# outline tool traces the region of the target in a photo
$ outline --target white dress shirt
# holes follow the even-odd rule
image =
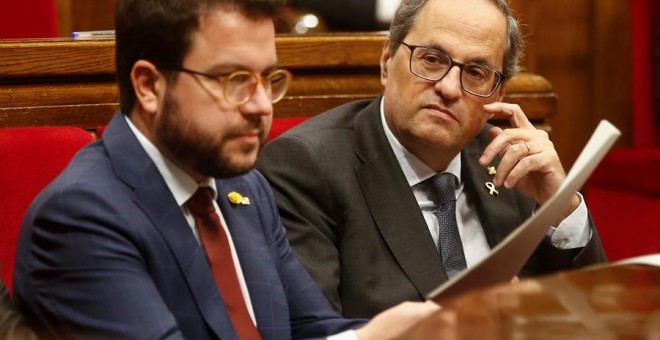
[[[398,162],[419,205],[433,240],[438,245],[439,236],[439,225],[437,219],[433,213],[436,207],[425,185],[420,185],[423,181],[433,176],[436,172],[401,145],[389,128],[385,120],[383,104],[381,100],[380,110],[382,126]],[[460,183],[456,191],[456,218],[468,268],[475,265],[488,256],[491,250],[478,217],[474,203],[469,201],[464,192],[464,183],[461,177],[461,157],[458,153],[443,172],[451,173],[457,177]],[[580,194],[581,202],[577,209],[561,222],[557,228],[552,227],[548,232],[551,242],[556,248],[567,249],[583,247],[589,242],[591,232],[588,223],[588,215],[586,205]]]

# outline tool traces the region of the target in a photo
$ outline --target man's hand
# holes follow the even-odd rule
[[[514,187],[527,196],[532,198],[540,205],[547,201],[559,188],[566,176],[558,155],[546,132],[535,128],[518,105],[499,102],[483,105],[486,112],[494,114],[502,114],[507,116],[512,128],[504,130],[498,127],[492,128],[489,132],[492,141],[486,148],[479,161],[482,166],[487,166],[492,162],[496,155],[500,155],[501,159],[492,183],[496,186]],[[575,195],[567,212],[566,216],[576,209],[580,202],[579,197]]]

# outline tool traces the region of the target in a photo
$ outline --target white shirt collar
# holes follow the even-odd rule
[[[179,206],[182,207],[189,198],[194,194],[198,187],[203,186],[207,186],[212,189],[214,200],[217,196],[217,190],[215,181],[211,178],[207,178],[199,184],[180,168],[162,155],[162,154],[153,144],[132,122],[126,114],[124,117],[130,128],[137,138],[140,144],[154,163]]]
[[[386,122],[384,114],[384,96],[380,104],[380,113],[382,125],[388,141],[403,172],[407,180],[410,187],[422,182],[427,179],[436,174],[437,172],[431,168],[403,146],[393,134]],[[460,183],[462,183],[461,176],[461,169],[460,152],[451,161],[447,167],[443,172],[452,173],[457,177]]]

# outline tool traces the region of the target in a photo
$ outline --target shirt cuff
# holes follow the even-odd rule
[[[327,340],[358,340],[357,333],[353,330],[348,330],[343,332],[327,337]]]
[[[588,219],[588,211],[583,196],[578,192],[580,203],[578,207],[560,223],[558,227],[551,227],[548,232],[548,236],[552,245],[559,249],[569,249],[580,248],[586,246],[590,239],[592,234],[591,228],[589,228]]]

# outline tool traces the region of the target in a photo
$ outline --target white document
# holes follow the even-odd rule
[[[629,258],[623,259],[614,263],[614,265],[643,265],[660,267],[660,252],[655,254],[651,254],[645,255]]]
[[[598,164],[620,135],[620,131],[606,120],[602,120],[571,169],[560,189],[529,218],[496,246],[489,256],[475,266],[462,272],[451,280],[445,282],[429,294],[426,298],[438,302],[471,290],[509,281],[517,274],[546,235],[548,230],[568,206],[571,198],[584,184]]]

